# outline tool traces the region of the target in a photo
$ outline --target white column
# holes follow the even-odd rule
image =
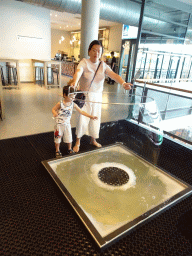
[[[100,11],[100,0],[82,0],[81,20],[81,38],[80,55],[80,59],[89,57],[88,56],[88,48],[90,43],[94,40],[98,40],[99,19]]]

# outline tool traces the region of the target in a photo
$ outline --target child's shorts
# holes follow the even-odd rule
[[[64,125],[57,124],[56,126],[55,124],[54,135],[54,142],[57,143],[61,143],[61,140],[63,136],[63,142],[66,143],[71,143],[72,141],[72,137],[71,126],[70,124]]]

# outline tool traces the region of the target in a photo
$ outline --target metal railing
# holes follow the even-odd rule
[[[134,89],[135,93],[139,93],[146,97],[152,97],[156,101],[161,117],[163,121],[172,119],[173,118],[177,118],[187,116],[192,114],[192,90],[189,90],[175,87],[161,84],[157,84],[150,82],[149,83],[147,79],[137,79],[135,80]],[[191,145],[192,145],[192,136],[187,136],[183,138],[174,134],[172,131],[180,130],[182,129],[176,128],[174,129],[176,130],[169,131],[165,131],[165,133],[169,135],[172,134],[173,136],[172,137],[176,138],[182,141]],[[191,123],[188,128],[182,128],[191,130]],[[178,80],[183,81],[184,79],[180,79]],[[188,80],[190,79],[185,79],[185,81]],[[185,134],[189,134],[191,132],[187,133]]]
[[[178,88],[170,86],[163,85],[158,83],[159,84],[151,83],[154,82],[157,80],[158,81],[161,79],[138,79],[136,80],[135,81],[135,82],[142,83],[154,86],[154,87],[165,88],[163,89],[168,89],[176,91],[183,92],[187,93],[192,94],[192,89],[191,91],[189,90],[184,89],[180,88]],[[182,82],[186,81],[184,82],[192,81],[192,79],[164,79],[164,81],[165,81],[169,80],[170,82],[179,81],[184,81]],[[162,80],[161,81],[162,83]]]

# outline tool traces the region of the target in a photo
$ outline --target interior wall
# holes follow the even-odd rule
[[[109,40],[109,44],[108,49],[109,51],[113,51],[120,52],[121,50],[122,34],[122,26],[124,25],[120,24],[119,25],[110,27]]]
[[[70,32],[64,31],[63,30],[51,29],[51,58],[54,58],[56,53],[58,52],[58,50],[66,52],[68,55],[69,57],[70,55]],[[60,43],[62,44],[59,44],[59,40],[61,40],[61,36],[62,36],[66,39]]]
[[[33,64],[31,59],[26,60],[25,58],[25,60],[21,60],[19,61],[20,77],[20,81],[23,82],[32,82],[34,81],[33,74]]]
[[[51,39],[50,16],[50,10],[40,7],[35,6],[21,2],[10,0],[0,0],[0,33],[1,37],[0,44],[0,58],[23,59],[32,59],[51,60]]]

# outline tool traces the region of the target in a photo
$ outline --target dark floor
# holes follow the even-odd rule
[[[35,135],[4,140],[0,140],[0,210],[1,214],[0,219],[0,255],[92,255],[106,255],[110,256],[115,255],[140,255],[149,255],[154,256],[167,255],[171,256],[192,255],[192,196],[188,197],[157,216],[132,232],[101,253],[98,250],[89,234],[61,192],[47,172],[42,167],[41,161],[54,158],[54,152],[53,133],[44,133]],[[156,149],[156,153],[151,153],[151,148],[148,150],[144,139],[139,139],[140,133],[133,125],[128,123],[123,128],[116,124],[105,124],[101,130],[101,137],[100,142],[105,145],[113,143],[117,141],[122,141],[128,146],[138,153],[145,152],[144,157],[165,169],[192,186],[192,164],[191,151],[181,146],[178,147],[174,142],[164,139],[162,146]],[[83,137],[81,151],[93,149],[89,142],[87,137]],[[61,149],[64,155],[67,150],[66,146],[62,145]]]

